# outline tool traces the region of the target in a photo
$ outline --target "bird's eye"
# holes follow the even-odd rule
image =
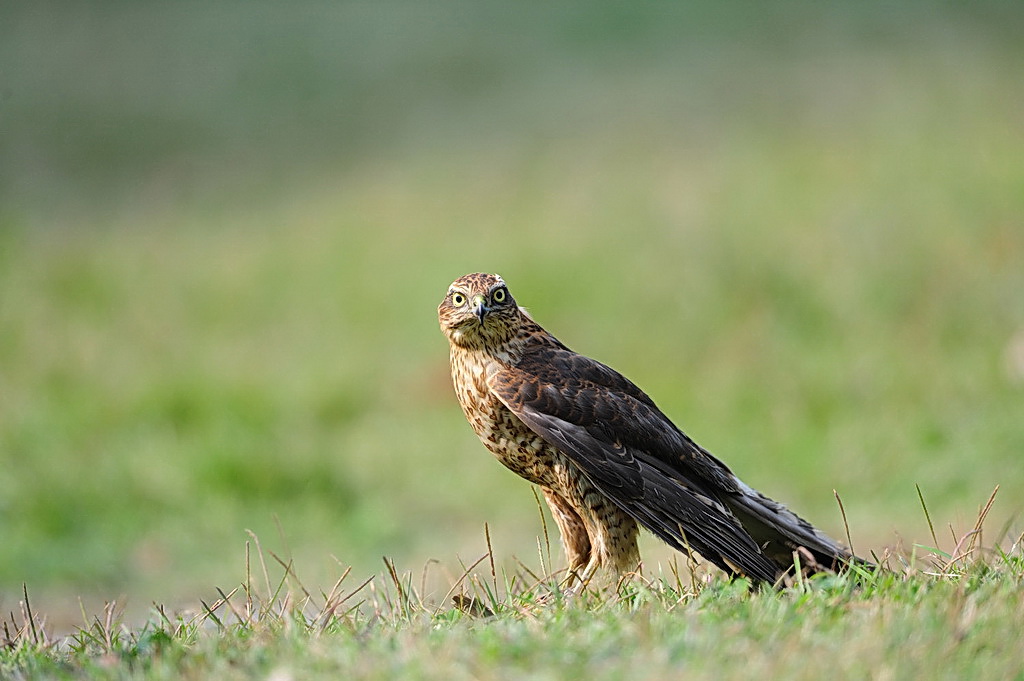
[[[493,294],[493,298],[494,302],[498,303],[502,303],[506,301],[507,297],[507,292],[505,288],[498,288]]]
[[[452,304],[456,307],[461,307],[466,301],[466,297],[462,293],[456,292],[451,293],[451,300]]]

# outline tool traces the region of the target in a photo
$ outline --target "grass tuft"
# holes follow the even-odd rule
[[[623,670],[657,674],[686,670],[700,678],[743,673],[744,665],[729,650],[746,651],[758,672],[809,679],[794,662],[797,648],[835,652],[835,673],[908,669],[905,658],[914,660],[920,674],[946,672],[952,659],[959,675],[981,669],[969,650],[998,651],[997,674],[1024,672],[1024,657],[1017,651],[1021,587],[1024,583],[1023,534],[1003,545],[981,546],[981,536],[998,488],[980,508],[974,527],[957,538],[952,554],[928,548],[925,557],[900,560],[892,553],[877,567],[853,564],[839,574],[795,575],[788,589],[751,591],[749,581],[691,570],[688,579],[675,560],[657,578],[639,574],[614,584],[590,585],[579,595],[565,597],[557,587],[565,572],[539,574],[520,562],[498,570],[488,526],[483,531],[488,551],[464,567],[445,592],[427,592],[426,566],[419,583],[384,556],[384,571],[348,588],[352,567],[343,567],[329,591],[306,589],[292,562],[263,547],[254,533],[246,544],[243,582],[188,612],[171,613],[157,604],[141,627],[127,624],[121,604],[110,602],[67,637],[55,637],[30,603],[27,585],[17,614],[11,612],[3,623],[0,675],[23,678],[60,671],[84,678],[98,678],[116,668],[139,679],[170,674],[213,675],[230,661],[236,675],[257,675],[279,667],[294,673],[343,673],[355,679],[434,666],[426,677],[439,678],[471,668],[495,673],[508,667],[543,668],[557,659],[573,659],[591,671],[591,678],[620,678]],[[253,547],[264,578],[258,588],[252,578]],[[945,636],[946,653],[933,660],[930,651]],[[380,656],[360,657],[359,650],[376,651]],[[991,665],[992,653],[981,656]]]

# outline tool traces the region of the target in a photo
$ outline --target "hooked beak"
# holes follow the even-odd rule
[[[472,299],[473,305],[472,310],[479,320],[482,325],[485,317],[490,310],[485,303],[485,299],[483,295],[477,295]]]

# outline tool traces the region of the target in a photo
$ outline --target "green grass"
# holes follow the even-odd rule
[[[832,490],[840,492],[858,551],[907,555],[919,544],[951,552],[996,484],[1002,490],[989,516],[986,545],[1017,530],[1024,479],[1024,359],[1024,266],[1024,60],[1019,3],[838,3],[624,8],[590,1],[509,11],[506,3],[300,3],[9,3],[0,12],[0,612],[19,612],[23,583],[56,637],[83,625],[78,598],[90,616],[114,599],[135,636],[157,601],[173,619],[216,585],[237,582],[237,559],[252,531],[300,566],[312,593],[333,582],[341,563],[358,583],[380,571],[383,554],[402,566],[432,565],[424,597],[438,599],[463,570],[458,557],[479,556],[481,527],[488,523],[499,570],[535,553],[540,527],[529,487],[494,463],[465,425],[448,386],[446,348],[434,311],[450,280],[471,270],[499,271],[534,316],[571,347],[614,366],[644,387],[674,420],[746,480],[840,538],[846,533]],[[418,619],[372,644],[431,646],[450,658],[475,630],[472,621],[452,624],[451,648]],[[915,575],[863,608],[939,611],[962,582],[926,581],[939,597],[914,601]],[[644,613],[654,631],[711,596],[702,594],[669,613],[665,602]],[[666,573],[672,554],[647,537],[641,549],[652,574]],[[599,609],[608,628],[632,626],[630,605]],[[994,568],[982,581],[1013,583],[1015,572]],[[785,609],[796,596],[772,596],[756,607]],[[929,504],[936,538],[921,513],[916,484]],[[568,627],[576,606],[551,618]],[[701,617],[679,618],[682,635]]]
[[[245,580],[229,593],[219,590],[194,613],[171,614],[158,605],[144,626],[128,627],[116,603],[110,603],[65,640],[52,640],[24,599],[21,614],[5,620],[0,672],[6,678],[388,678],[562,677],[568,673],[594,679],[729,678],[820,678],[823,673],[838,678],[1018,678],[1024,671],[1024,653],[1019,648],[1020,590],[1024,583],[1024,565],[1019,540],[1007,548],[983,551],[965,535],[956,555],[933,553],[894,570],[864,570],[797,580],[786,590],[751,592],[746,580],[688,582],[679,577],[634,581],[577,596],[544,601],[556,579],[538,579],[525,565],[511,576],[486,565],[490,552],[465,570],[443,597],[426,598],[416,574],[400,574],[388,560],[382,576],[357,584],[345,570],[330,590],[309,592],[290,563],[260,549],[247,556]],[[454,593],[461,604],[454,608],[448,597]]]

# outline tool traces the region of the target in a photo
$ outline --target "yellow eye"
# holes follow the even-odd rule
[[[451,293],[451,299],[452,305],[456,307],[460,307],[466,303],[466,297],[462,293],[456,292]]]
[[[498,288],[493,294],[493,298],[494,302],[498,303],[502,303],[506,301],[507,295],[507,291],[503,288]]]

